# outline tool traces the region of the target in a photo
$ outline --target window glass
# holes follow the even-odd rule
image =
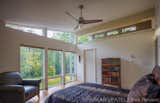
[[[61,83],[62,79],[60,76],[59,77],[51,78],[48,79],[48,87],[52,87]]]
[[[75,61],[74,57],[75,59],[74,53],[70,52],[65,52],[65,74],[66,72],[65,77],[65,81],[66,83],[72,81],[76,79],[74,77],[75,73],[75,64],[74,59]]]
[[[41,79],[43,75],[43,49],[36,48],[26,47],[20,47],[20,68],[21,74],[23,79]]]
[[[99,34],[94,35],[95,40],[96,39],[105,37],[105,34],[103,33]]]
[[[119,34],[119,31],[110,31],[112,32],[107,32],[107,36],[115,35]]]
[[[78,36],[78,42],[79,44],[87,42],[93,39],[92,36],[86,35],[82,35]]]
[[[62,52],[60,51],[48,50],[48,76],[51,77],[59,75],[61,75],[62,63]]]
[[[49,50],[48,51],[48,87],[50,87],[60,84],[62,80],[61,74],[62,66],[62,52],[61,51]]]
[[[65,76],[65,82],[67,83],[73,81],[77,80],[76,79],[76,75],[74,74],[69,74],[71,75],[67,74]]]
[[[44,49],[28,47],[22,47],[24,46],[20,47],[20,68],[21,74],[23,79],[27,79],[31,80],[36,79],[41,79],[42,81],[40,85],[41,88],[43,88],[44,83],[44,79],[43,75],[44,69],[43,71],[44,67],[43,63],[44,61]],[[48,60],[48,87],[51,87],[62,83],[62,62],[63,56],[62,51],[50,50],[49,49],[47,54]],[[64,72],[65,78],[65,83],[67,83],[76,80],[75,65],[75,54],[71,52],[65,52],[65,58],[64,62],[65,68],[65,74]]]
[[[66,69],[65,70],[66,74],[71,74],[75,72],[74,67],[74,54],[71,52],[65,52],[65,67]]]
[[[59,31],[47,30],[47,36],[48,38],[52,38],[58,40],[65,41],[63,42],[74,43],[72,44],[76,43],[73,41],[75,41],[75,37],[74,33],[64,32]]]
[[[133,27],[127,27],[122,29],[122,33],[133,31],[136,31],[136,26],[131,26]]]
[[[82,35],[78,36],[78,42],[79,44],[87,42],[91,40],[98,39],[98,38],[102,38],[112,36],[118,35],[131,32],[136,31],[148,29],[152,28],[152,20],[149,20],[142,22],[128,26],[121,27],[116,29],[111,30],[96,34],[90,35],[91,36],[86,35]]]
[[[6,24],[6,28],[7,27],[18,30],[25,32],[31,33],[41,36],[43,36],[43,30],[38,28],[33,28],[25,26],[18,25],[12,24]]]

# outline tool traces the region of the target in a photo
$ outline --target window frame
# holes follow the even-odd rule
[[[45,80],[44,82],[45,78],[44,79],[45,76],[43,72],[45,69],[44,67],[45,63],[44,64],[45,56],[44,58],[45,52],[44,53],[45,49],[42,47],[30,45],[26,45],[22,44],[19,46],[19,71],[21,74],[21,47],[30,48],[37,49],[41,49],[42,51],[42,72],[41,70],[42,74],[42,76],[38,79],[42,80],[42,88],[40,89],[44,89],[45,85],[44,87],[45,82],[44,84]],[[24,78],[24,80],[25,80],[25,79]],[[34,79],[33,78],[33,80],[34,80]]]
[[[49,28],[41,27],[30,26],[18,24],[12,23],[10,23],[9,22],[5,24],[5,28],[6,27],[16,30],[28,33],[38,36],[45,37],[45,38],[57,40],[61,42],[73,44],[76,44],[76,34],[75,36],[74,32],[63,31],[50,29]],[[68,35],[70,35],[70,37],[73,36],[72,39],[73,41],[69,41],[71,40],[71,38],[65,38],[68,39],[67,41],[59,39],[54,38],[52,37],[48,37],[48,31],[58,32],[65,33]],[[37,34],[39,33],[37,33],[26,31],[23,29],[22,28],[34,29],[41,30],[41,33]]]
[[[61,68],[60,68],[61,69],[61,73],[58,75],[49,76],[48,73],[47,73],[47,82],[49,79],[55,79],[59,77],[60,78],[60,83],[51,86],[56,86],[56,85],[59,85],[62,84],[63,74],[62,74],[62,70],[63,70],[63,64],[62,63],[63,63],[63,51],[62,50],[57,50],[57,49],[47,49],[47,57],[48,57],[48,51],[56,51],[56,52],[61,52],[61,55],[62,57],[61,57]],[[49,85],[49,83],[48,83],[48,88],[52,87]],[[47,72],[49,68],[47,68]],[[48,62],[47,62],[48,63]],[[47,64],[48,65],[48,64]],[[48,66],[47,67],[48,67]]]
[[[45,54],[46,52],[44,52],[45,48],[31,45],[27,45],[21,44],[19,47],[19,67],[21,65],[20,62],[21,62],[20,59],[20,48],[23,47],[34,48],[43,49],[43,70],[45,72],[47,68],[44,66],[45,65],[47,64],[45,63],[48,63],[48,61],[46,62],[45,58],[46,59],[46,57],[45,57],[46,55],[48,60],[48,53],[49,50],[62,52],[62,55],[63,56],[66,56],[64,55],[63,54],[63,53],[68,52],[75,54],[74,55],[74,68],[74,70],[75,68],[74,73],[69,74],[63,73],[65,74],[62,74],[62,70],[60,75],[48,76],[48,71],[47,74],[44,73],[42,79],[41,77],[42,83],[42,89],[45,89],[47,87],[48,88],[53,87],[59,85],[63,85],[62,80],[63,82],[63,77],[65,82],[65,75],[71,75],[72,77],[75,76],[75,77],[74,81],[73,79],[64,83],[64,84],[78,80],[77,79],[76,66],[78,65],[75,64],[76,62],[77,57],[76,59],[75,56],[76,58],[76,53],[72,51],[66,51],[54,49],[48,49],[50,48],[45,49],[47,50],[47,55]],[[47,85],[46,84],[45,82],[47,82],[47,84],[48,84],[48,81],[49,79],[53,79],[57,78],[60,77],[60,83],[50,86],[51,85]],[[64,68],[62,66],[61,70]],[[63,65],[65,64],[60,64]],[[61,57],[63,58],[65,57],[63,57]],[[63,61],[62,63],[64,63]]]
[[[74,72],[72,72],[72,68],[70,67],[69,73],[67,73],[65,72],[65,79],[66,79],[66,75],[70,77],[70,80],[66,82],[66,80],[65,80],[65,83],[69,83],[69,82],[72,82],[78,79],[76,77],[78,75],[76,74],[76,66],[78,66],[76,65],[76,60],[77,58],[76,58],[76,53],[71,51],[64,51],[65,54],[65,59],[66,59],[66,53],[71,53],[73,55],[74,59],[73,61],[74,61],[73,67],[74,66]],[[75,80],[73,80],[73,78],[72,77],[75,76]],[[65,64],[66,64],[66,60],[65,60]],[[65,68],[66,68],[66,65]],[[71,72],[72,72],[72,73]]]
[[[23,25],[11,23],[6,23],[5,26],[6,27],[16,30],[21,31],[26,33],[30,33],[35,35],[43,37],[44,35],[45,37],[43,28],[30,26]],[[41,33],[40,34],[32,32],[26,31],[25,32],[24,28],[29,29],[34,29],[32,30],[36,29],[39,30],[37,29],[41,30]],[[15,27],[14,28],[14,26],[15,26]],[[22,30],[22,28],[23,28],[23,29]]]
[[[79,35],[78,38],[81,36],[86,36],[90,37],[88,36],[92,37],[92,40],[87,40],[89,41],[83,42],[84,44],[85,43],[90,41],[99,39],[104,38],[115,36],[116,36],[129,33],[134,32],[140,31],[143,30],[151,29],[152,27],[152,19],[148,19],[148,20],[143,21],[133,24],[125,26],[124,26],[114,29],[103,32],[95,33],[96,34],[83,35]],[[104,34],[106,35],[104,37],[100,37],[96,38],[97,35],[101,34],[99,35]],[[78,44],[82,44],[83,43],[81,41],[80,43],[78,39],[78,43]]]
[[[55,49],[54,50],[52,49],[48,49],[47,51],[47,55],[49,59],[48,52],[51,51],[61,52],[61,70],[60,68],[61,72],[59,75],[54,75],[53,73],[53,76],[48,76],[48,78],[53,77],[61,76],[62,74],[62,67],[63,69],[62,64],[63,52],[64,51],[60,51]],[[49,62],[49,61],[48,60],[48,62]],[[47,67],[47,69],[48,69],[48,68]],[[48,75],[48,74],[47,73],[47,75]]]
[[[57,40],[65,43],[76,44],[76,38],[75,40],[76,36],[73,32],[71,32],[63,31],[50,29],[47,29],[46,32],[46,38]],[[73,33],[73,42],[68,42],[70,41],[70,37],[68,41],[66,41],[58,39],[52,37],[48,37],[48,31],[59,32],[63,33],[61,32],[66,33],[67,33],[72,35]]]

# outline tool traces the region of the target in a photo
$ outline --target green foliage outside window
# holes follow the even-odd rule
[[[82,35],[78,36],[78,42],[79,44],[87,42],[91,40],[91,37],[87,35]]]
[[[48,76],[53,76],[62,74],[61,73],[61,70],[62,66],[61,68],[62,58],[62,53],[60,51],[56,51],[48,50]]]
[[[47,37],[50,38],[56,39],[59,40],[70,43],[74,44],[75,42],[75,37],[74,33],[64,32],[56,31],[48,30],[47,33]]]
[[[43,50],[43,49],[36,48],[24,47],[20,47],[20,68],[21,74],[23,79],[42,79],[43,77],[43,66],[44,68],[43,64],[44,60],[43,55],[44,57]],[[50,77],[59,76],[51,79],[48,79],[48,85],[49,87],[60,83],[61,82],[61,78],[62,62],[62,52],[60,51],[48,50],[48,77]],[[66,74],[72,74],[70,75],[66,75],[66,81],[70,81],[75,80],[75,77],[70,78],[72,77],[71,76],[75,75],[74,60],[74,54],[71,52],[65,52],[65,67]],[[41,84],[41,89],[42,87],[42,82]]]
[[[35,48],[21,47],[20,50],[20,68],[21,74],[24,79],[30,79],[30,78],[34,79],[41,78],[43,74],[42,75],[43,67],[43,50],[41,49]]]
[[[74,54],[70,52],[66,52],[65,55],[65,67],[66,69],[65,70],[66,74],[70,74],[74,73]]]

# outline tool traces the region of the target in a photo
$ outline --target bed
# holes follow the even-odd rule
[[[108,86],[104,86],[99,84],[91,83],[83,83],[78,85],[66,88],[62,90],[56,92],[52,94],[46,99],[45,103],[126,103],[128,92],[129,94],[129,90],[119,88]]]

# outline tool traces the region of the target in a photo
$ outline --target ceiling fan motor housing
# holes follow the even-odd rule
[[[82,5],[79,5],[79,8],[82,9],[84,8],[84,5],[80,4]]]
[[[83,17],[79,17],[79,22],[80,24],[84,22],[84,18]]]

